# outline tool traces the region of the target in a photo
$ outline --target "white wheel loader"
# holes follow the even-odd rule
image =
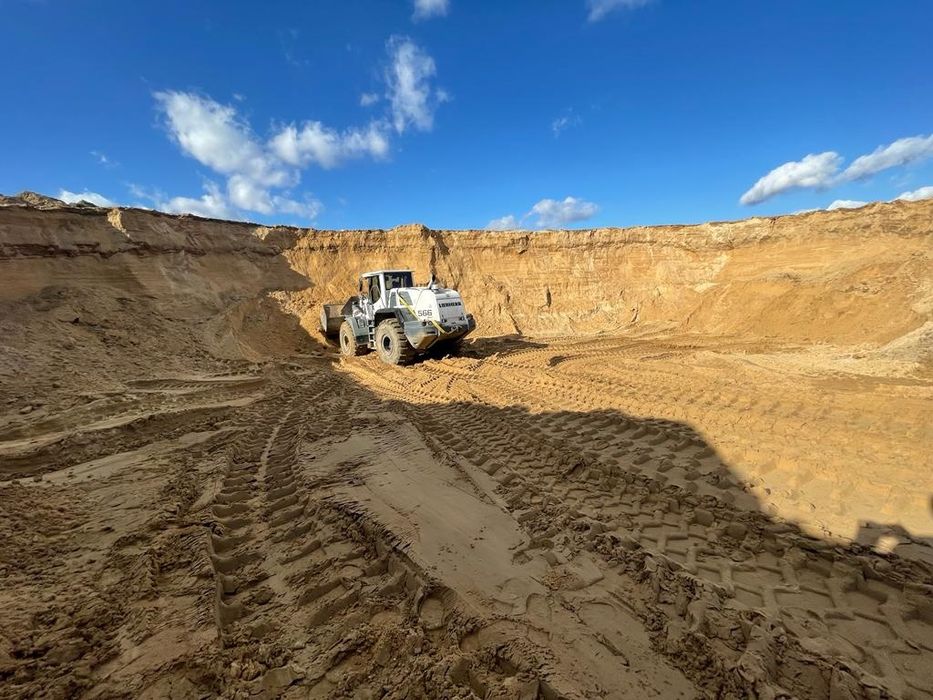
[[[412,270],[379,270],[365,273],[359,277],[358,295],[343,303],[324,303],[321,314],[321,330],[327,337],[338,338],[341,351],[345,356],[354,356],[376,351],[382,361],[391,364],[405,364],[432,349],[455,350],[461,339],[476,328],[474,317],[467,313],[459,292],[439,286],[432,277],[426,286],[414,286]]]

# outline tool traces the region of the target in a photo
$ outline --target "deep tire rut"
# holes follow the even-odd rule
[[[658,634],[658,646],[680,664],[687,664],[695,681],[718,693],[739,689],[764,695],[788,692],[801,697],[933,697],[933,672],[925,662],[933,651],[933,584],[928,567],[879,556],[863,549],[834,546],[757,512],[754,499],[701,437],[681,423],[633,418],[615,410],[534,414],[516,406],[592,405],[587,381],[565,394],[563,382],[533,379],[521,383],[480,373],[470,384],[503,408],[496,409],[476,403],[448,404],[446,387],[431,376],[458,378],[463,374],[443,363],[425,363],[417,368],[427,379],[377,372],[367,365],[351,368],[379,392],[402,403],[398,404],[438,448],[494,477],[509,509],[528,532],[534,548],[549,552],[563,533],[571,532],[577,547],[599,554],[610,569],[623,571],[644,597],[640,615]],[[741,397],[724,400],[748,409]],[[741,684],[727,670],[737,668]]]

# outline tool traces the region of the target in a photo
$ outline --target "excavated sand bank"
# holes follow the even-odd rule
[[[0,697],[481,697],[512,698],[747,697],[933,697],[933,480],[930,455],[933,397],[933,202],[885,204],[855,210],[697,226],[567,232],[432,231],[422,227],[336,232],[261,227],[140,211],[66,207],[49,200],[6,199],[0,207]],[[460,357],[433,358],[407,368],[388,368],[370,356],[344,362],[312,332],[319,303],[352,294],[358,271],[406,265],[461,289],[481,331]]]

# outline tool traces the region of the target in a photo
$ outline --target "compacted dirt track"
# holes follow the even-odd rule
[[[925,338],[905,328],[908,352],[891,353],[890,338],[856,350],[814,343],[637,325],[611,333],[479,336],[457,356],[427,358],[408,367],[387,367],[371,355],[347,360],[302,328],[308,273],[295,249],[291,262],[249,240],[211,242],[195,220],[166,218],[169,230],[191,230],[161,250],[113,212],[128,241],[96,246],[26,245],[18,223],[4,230],[0,207],[0,233],[16,233],[1,259],[9,281],[0,302],[0,697],[455,698],[933,698],[933,590],[930,445],[933,380],[924,364]],[[46,219],[29,208],[14,212],[40,230]],[[82,231],[94,213],[79,212],[63,220]]]
[[[694,697],[700,694],[788,693],[800,697],[931,697],[933,638],[930,570],[924,562],[883,553],[876,540],[846,546],[805,534],[793,522],[770,515],[761,491],[727,462],[704,434],[727,434],[740,450],[775,443],[816,408],[775,393],[772,426],[743,426],[742,377],[729,353],[720,353],[722,393],[694,403],[678,402],[678,367],[698,350],[669,340],[603,338],[591,340],[477,341],[461,357],[428,360],[409,368],[387,368],[371,356],[352,361],[302,356],[248,373],[144,379],[84,410],[47,411],[41,420],[24,420],[2,441],[7,450],[66,431],[102,457],[0,486],[5,506],[4,631],[7,641],[3,694],[110,694],[273,696],[573,697]],[[874,427],[894,434],[904,417],[879,411]],[[625,379],[626,362],[640,361],[641,378]],[[191,415],[183,434],[164,416]],[[925,545],[904,540],[898,546],[923,555]],[[642,386],[656,377],[654,402]]]

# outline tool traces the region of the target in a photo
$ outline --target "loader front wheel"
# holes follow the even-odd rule
[[[386,319],[380,323],[376,330],[375,339],[376,349],[381,360],[388,364],[398,365],[411,363],[415,356],[415,350],[409,343],[399,322],[395,319]]]
[[[366,347],[358,343],[352,327],[348,321],[344,321],[340,327],[339,334],[340,348],[343,355],[349,357],[362,355],[367,351]]]

